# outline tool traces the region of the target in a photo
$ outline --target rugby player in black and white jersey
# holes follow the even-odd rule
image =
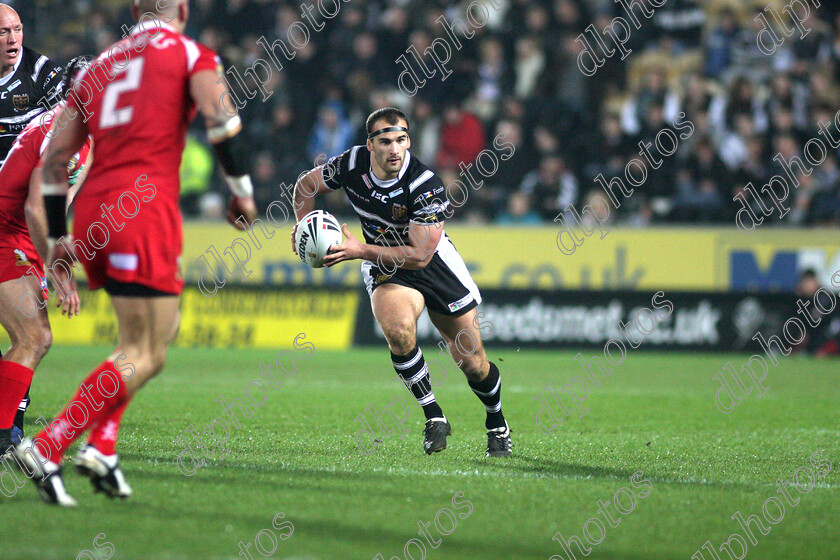
[[[362,244],[343,223],[344,242],[334,247],[323,263],[328,267],[347,260],[362,259],[361,272],[370,297],[374,316],[381,327],[390,348],[393,366],[423,410],[426,418],[424,433],[424,451],[428,454],[444,449],[451,428],[433,394],[428,369],[416,341],[416,322],[424,307],[448,346],[454,360],[466,376],[468,383],[486,408],[487,456],[509,456],[511,452],[510,430],[501,409],[501,382],[498,367],[488,360],[482,344],[475,309],[482,299],[462,259],[444,231],[444,219],[448,204],[441,179],[409,152],[410,143],[408,118],[397,108],[378,109],[368,117],[366,124],[368,139],[365,146],[356,146],[301,176],[295,186],[294,201],[297,222],[316,207],[314,197],[342,187],[359,217],[366,242]]]
[[[23,27],[19,16],[15,10],[6,4],[0,4],[0,165],[4,160],[16,138],[32,120],[51,108],[61,100],[62,68],[45,56],[23,45]]]
[[[61,101],[62,97],[62,68],[43,55],[29,48],[23,46],[23,26],[17,12],[8,5],[0,3],[0,166],[4,162],[15,140],[31,121]],[[18,443],[23,435],[23,418],[30,401],[28,390],[15,417],[12,435],[13,442]]]

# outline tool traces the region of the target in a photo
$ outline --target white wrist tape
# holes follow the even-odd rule
[[[42,195],[46,196],[57,195],[64,195],[68,192],[68,187],[67,183],[41,183],[41,189]]]
[[[207,136],[211,143],[216,143],[236,135],[241,129],[241,120],[239,116],[235,115],[222,125],[212,127],[207,130]]]
[[[225,179],[233,195],[237,197],[249,197],[253,196],[253,186],[249,175],[245,175],[238,177],[230,177],[225,175]]]

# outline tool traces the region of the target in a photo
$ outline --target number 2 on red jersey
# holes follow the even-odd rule
[[[103,95],[102,110],[100,121],[100,130],[130,123],[133,117],[133,106],[128,106],[117,109],[119,98],[122,94],[140,89],[144,60],[143,56],[131,60],[123,69],[116,72],[113,79],[107,86]]]

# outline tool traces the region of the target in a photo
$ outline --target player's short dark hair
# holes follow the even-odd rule
[[[380,120],[384,120],[389,125],[394,126],[399,124],[400,120],[403,120],[406,124],[406,128],[410,128],[407,116],[400,110],[394,107],[385,107],[376,110],[369,115],[366,121],[366,130],[368,135],[372,132],[374,123]]]
[[[79,72],[89,67],[94,58],[93,56],[81,55],[73,58],[64,65],[62,75],[62,81],[66,84],[71,84]]]
[[[63,85],[62,90],[65,97],[69,95],[70,89],[76,76],[83,70],[89,67],[93,59],[94,58],[90,56],[83,55],[72,58],[63,68],[61,82]]]

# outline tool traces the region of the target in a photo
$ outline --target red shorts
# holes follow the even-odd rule
[[[28,275],[39,281],[42,293],[45,300],[49,299],[49,294],[47,290],[47,281],[45,275],[44,266],[31,244],[29,247],[17,248],[4,246],[0,246],[0,283],[16,280]]]
[[[123,283],[138,284],[169,294],[180,295],[184,285],[180,270],[180,260],[182,249],[182,233],[180,212],[157,208],[144,208],[136,218],[124,220],[118,219],[115,226],[101,216],[101,209],[80,203],[76,207],[73,227],[74,251],[77,260],[82,263],[88,278],[89,288],[93,290],[103,287],[108,279]]]

